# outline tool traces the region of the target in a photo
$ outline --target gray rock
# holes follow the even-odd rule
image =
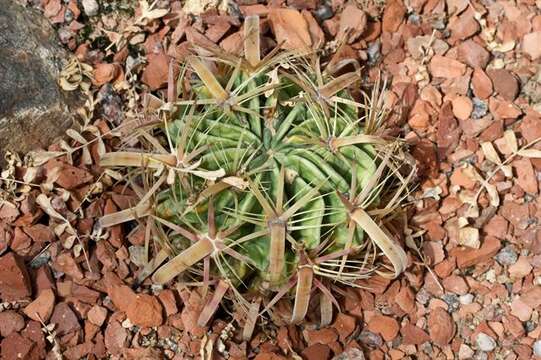
[[[314,12],[315,17],[321,22],[328,19],[332,18],[334,14],[332,9],[329,5],[325,4],[321,4]]]
[[[496,261],[502,265],[512,265],[516,263],[518,259],[518,255],[516,251],[514,250],[512,246],[508,245],[501,250],[499,252],[495,257]]]
[[[109,83],[102,86],[98,92],[96,97],[99,104],[98,110],[101,116],[110,121],[118,125],[122,122],[124,115],[122,111],[122,100],[118,94],[114,90],[113,86]]]
[[[370,44],[369,45],[367,50],[368,60],[371,65],[375,64],[378,62],[381,57],[380,51],[381,45],[379,41],[375,41]]]
[[[408,17],[408,22],[409,22],[415,25],[419,25],[420,23],[421,18],[420,15],[414,12],[412,13],[410,13]]]
[[[383,345],[383,339],[379,335],[367,330],[363,330],[358,336],[357,338],[359,342],[368,347],[371,347],[375,348],[380,347]]]
[[[421,288],[417,293],[415,297],[417,301],[424,305],[428,303],[428,302],[432,297],[425,288]]]
[[[459,299],[458,295],[454,294],[445,294],[442,296],[442,300],[446,302],[449,308],[449,312],[453,312],[458,310],[460,305]]]
[[[484,352],[489,352],[493,351],[496,347],[497,345],[494,339],[488,335],[482,332],[481,332],[477,335],[476,339],[476,343],[479,349],[480,350]]]
[[[419,346],[422,351],[423,352],[430,356],[434,351],[434,349],[431,343],[429,342],[425,342]]]
[[[67,54],[56,40],[54,30],[47,21],[39,12],[27,9],[12,0],[0,0],[0,162],[2,166],[5,151],[26,152],[34,148],[47,146],[55,138],[62,134],[74,121],[67,104],[75,104],[77,100],[75,95],[65,96],[57,84],[57,78],[62,66],[62,60],[67,58]]]
[[[479,119],[486,115],[488,111],[488,106],[486,102],[482,100],[475,97],[471,100],[473,100],[473,106],[472,115],[471,115],[473,119]]]
[[[535,322],[531,320],[529,320],[523,323],[525,329],[527,333],[531,332],[536,329],[537,326]],[[541,342],[540,344],[540,351],[541,349]]]

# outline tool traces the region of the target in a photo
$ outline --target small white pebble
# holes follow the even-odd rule
[[[121,324],[122,327],[128,329],[132,327],[133,325],[129,319],[127,317]]]
[[[497,345],[494,339],[488,335],[482,332],[481,332],[476,336],[476,341],[477,345],[480,350],[485,352],[489,352],[493,351],[496,347]]]
[[[461,360],[471,359],[473,357],[474,353],[474,352],[469,346],[465,344],[461,344],[459,349],[458,358]]]
[[[493,269],[491,269],[485,273],[486,279],[488,281],[492,283],[494,283],[496,281],[496,277],[495,270]]]
[[[541,358],[541,340],[538,340],[534,342],[533,347],[533,351],[535,356]]]
[[[464,294],[466,295],[461,295],[459,298],[460,303],[463,305],[468,305],[472,303],[474,298],[473,294]]]
[[[82,3],[85,14],[90,17],[97,15],[99,10],[99,6],[96,0],[82,0]]]

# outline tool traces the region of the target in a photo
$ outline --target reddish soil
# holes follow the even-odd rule
[[[2,174],[0,200],[0,351],[1,359],[83,359],[117,358],[130,359],[322,359],[530,359],[541,356],[541,326],[539,316],[541,301],[541,204],[539,193],[541,158],[541,2],[532,0],[424,0],[345,3],[339,0],[324,3],[314,0],[271,1],[267,4],[247,0],[231,5],[226,13],[211,6],[199,15],[186,15],[178,1],[158,1],[153,9],[131,8],[123,2],[100,2],[98,10],[95,1],[28,0],[28,6],[38,7],[57,26],[60,39],[89,69],[79,77],[63,73],[76,88],[90,87],[89,102],[82,117],[83,131],[50,147],[50,151],[69,150],[70,154],[29,164],[11,156],[9,167]],[[419,167],[419,188],[410,196],[409,229],[405,237],[410,263],[405,273],[394,281],[375,276],[358,288],[344,289],[340,310],[330,328],[319,328],[315,316],[300,326],[263,324],[248,343],[241,340],[242,327],[224,313],[206,329],[196,326],[203,300],[197,291],[133,283],[138,270],[136,250],[144,246],[144,231],[135,231],[119,225],[104,233],[93,228],[98,217],[133,206],[137,198],[116,175],[97,166],[100,153],[113,150],[121,140],[111,130],[121,125],[122,137],[130,134],[133,124],[158,119],[141,111],[153,102],[149,92],[166,99],[170,64],[183,61],[193,45],[217,44],[231,53],[242,50],[242,17],[256,13],[262,17],[263,53],[280,44],[287,49],[307,47],[320,50],[331,65],[350,58],[362,64],[367,86],[382,74],[389,79],[385,102],[393,109],[389,121],[398,136],[405,138]]]

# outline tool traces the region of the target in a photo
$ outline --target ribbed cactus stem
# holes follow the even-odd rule
[[[139,205],[99,219],[103,228],[146,217],[140,226],[147,225],[147,254],[150,261],[141,270],[138,280],[142,281],[155,270],[151,280],[164,285],[180,274],[182,282],[201,285],[212,294],[198,320],[199,325],[206,326],[224,299],[233,299],[247,314],[243,335],[246,340],[251,336],[259,310],[268,311],[281,301],[287,301],[294,308],[288,321],[299,324],[311,308],[312,294],[319,294],[322,324],[332,322],[333,307],[338,305],[332,294],[337,284],[351,286],[375,273],[394,278],[406,268],[407,258],[403,249],[388,232],[389,218],[408,194],[408,184],[414,173],[412,166],[406,166],[402,143],[381,137],[383,118],[389,111],[375,107],[383,104],[380,88],[358,100],[347,90],[361,79],[360,69],[334,76],[332,71],[322,70],[318,59],[311,55],[275,50],[262,55],[260,44],[260,22],[258,16],[248,16],[244,25],[244,52],[242,57],[225,53],[218,48],[205,49],[205,56],[189,55],[182,79],[169,79],[177,84],[183,83],[190,92],[176,94],[169,83],[168,102],[175,105],[161,108],[158,118],[164,121],[140,128],[142,149],[106,154],[101,158],[101,166],[135,168],[132,184],[141,196]],[[150,239],[156,240],[155,246],[148,246]]]

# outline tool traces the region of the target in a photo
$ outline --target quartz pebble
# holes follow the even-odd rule
[[[481,332],[477,335],[476,339],[476,343],[478,347],[481,351],[487,352],[491,352],[495,349],[497,345],[494,339],[490,336],[482,332]]]
[[[536,357],[541,357],[541,340],[538,340],[533,343],[533,352]]]
[[[473,294],[464,294],[466,295],[461,295],[459,298],[460,303],[463,305],[468,305],[472,303],[474,298]]]
[[[95,16],[97,15],[99,10],[99,6],[96,0],[82,0],[82,3],[85,14],[90,17]]]
[[[473,357],[474,353],[474,352],[469,346],[465,344],[461,344],[460,348],[459,349],[458,358],[461,360],[471,359]]]

